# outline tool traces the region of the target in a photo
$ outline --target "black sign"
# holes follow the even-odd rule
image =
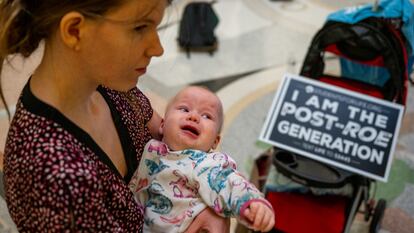
[[[282,83],[274,98],[273,103],[260,136],[260,140],[286,150],[294,152],[331,165],[378,180],[387,182],[403,112],[403,106],[317,81],[289,74],[286,74]]]

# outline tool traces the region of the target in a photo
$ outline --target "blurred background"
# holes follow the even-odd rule
[[[155,109],[163,114],[167,101],[181,88],[191,84],[204,85],[216,92],[224,103],[225,121],[220,149],[233,157],[244,175],[250,177],[255,167],[255,160],[267,150],[269,147],[257,141],[271,103],[272,99],[285,72],[298,73],[311,40],[314,35],[323,25],[328,14],[342,8],[373,2],[366,0],[286,0],[282,1],[260,0],[218,0],[212,5],[220,21],[215,31],[217,38],[217,48],[213,53],[199,52],[190,52],[190,56],[177,45],[177,37],[180,19],[185,5],[195,1],[185,0],[175,0],[169,9],[160,28],[160,37],[166,53],[161,57],[154,59],[145,76],[141,77],[138,86],[149,96]],[[405,233],[414,232],[414,95],[410,86],[408,101],[388,183],[377,183],[377,196],[386,199],[388,204],[380,232]],[[2,74],[2,84],[9,107],[13,111],[21,89],[40,60],[42,53],[42,46],[28,59],[24,60],[19,57],[13,57],[11,64],[6,64]],[[16,232],[7,212],[2,184],[2,158],[8,125],[8,121],[4,106],[0,106],[0,232]],[[352,232],[368,232],[368,224],[361,217],[357,216],[352,227]],[[335,72],[337,64],[331,64],[328,68]],[[231,230],[235,231],[235,222]]]

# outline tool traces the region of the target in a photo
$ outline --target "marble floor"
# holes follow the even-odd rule
[[[165,54],[160,58],[154,59],[145,76],[141,78],[138,86],[149,96],[155,109],[162,114],[169,98],[183,87],[192,84],[204,85],[215,91],[224,103],[225,119],[221,145],[219,149],[233,156],[238,163],[240,170],[249,177],[255,160],[265,149],[257,142],[274,94],[285,72],[298,73],[304,56],[313,36],[322,25],[328,14],[338,9],[363,3],[374,2],[373,0],[350,0],[346,1],[318,0],[217,0],[214,6],[220,20],[216,32],[219,42],[219,49],[212,55],[205,53],[192,53],[189,58],[177,48],[176,40],[179,20],[183,6],[191,0],[176,0],[167,13],[160,31],[160,37],[165,49]],[[388,202],[381,233],[397,233],[414,232],[414,95],[411,90],[404,117],[389,181],[377,185],[377,198],[385,198]],[[9,106],[15,104],[20,90],[39,61],[43,51],[39,50],[27,60],[16,57],[11,64],[5,67],[2,81]],[[0,232],[15,232],[12,222],[8,218],[4,201],[0,196]],[[8,123],[4,108],[0,106],[0,154],[3,150]],[[350,231],[364,233],[369,231],[366,223],[357,216]],[[0,176],[3,158],[0,156]],[[4,194],[0,184],[0,194]]]

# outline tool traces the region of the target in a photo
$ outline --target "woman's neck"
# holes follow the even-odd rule
[[[30,87],[35,96],[52,106],[56,108],[69,118],[76,118],[80,113],[84,114],[92,111],[94,103],[96,99],[96,89],[98,84],[93,83],[78,69],[75,61],[70,56],[63,56],[64,52],[60,52],[56,49],[51,49],[46,47],[42,61],[32,76],[30,83]]]

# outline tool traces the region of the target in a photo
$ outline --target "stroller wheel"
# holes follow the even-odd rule
[[[386,207],[386,201],[383,199],[379,199],[379,200],[376,205],[372,218],[369,231],[371,233],[378,233],[380,229],[381,225],[381,222],[383,218],[385,209]]]

